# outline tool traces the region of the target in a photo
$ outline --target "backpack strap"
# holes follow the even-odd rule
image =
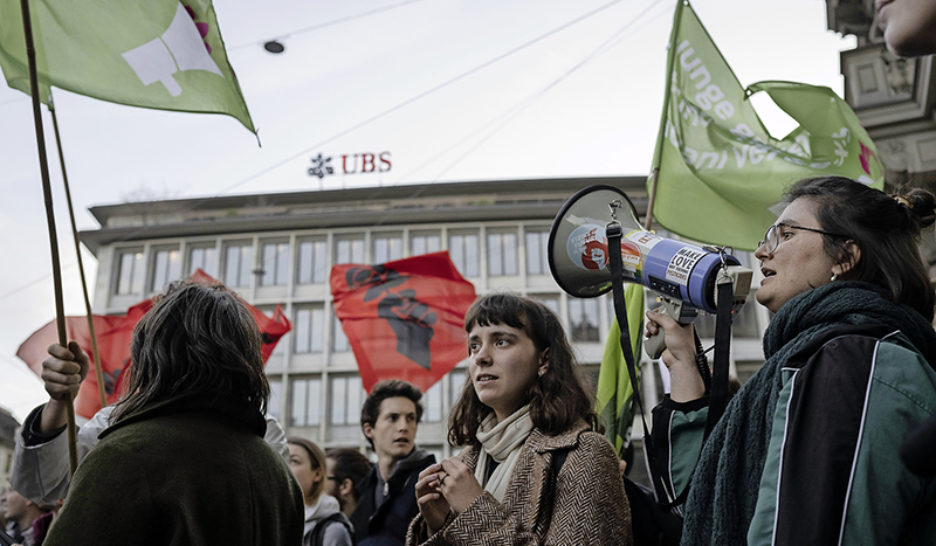
[[[326,529],[331,525],[335,523],[339,523],[345,527],[351,538],[352,544],[355,544],[354,529],[350,522],[344,514],[340,511],[329,515],[318,522],[314,528],[311,543],[314,546],[323,546]]]

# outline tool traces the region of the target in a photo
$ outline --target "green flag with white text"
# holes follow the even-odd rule
[[[842,175],[882,189],[884,172],[875,147],[848,104],[828,88],[792,82],[759,82],[744,90],[687,1],[678,0],[668,60],[668,97],[653,165],[659,169],[653,217],[669,231],[702,242],[753,250],[768,226],[776,220],[776,213],[769,210],[793,182],[810,176]],[[800,125],[780,140],[769,135],[748,97],[761,90]]]
[[[227,57],[211,0],[157,0],[135,1],[77,0],[31,0],[29,4],[35,45],[41,101],[49,104],[49,85],[107,101],[149,108],[193,112],[229,114],[256,133],[238,84]],[[0,66],[9,86],[30,94],[20,0],[0,0]]]
[[[599,371],[596,399],[596,409],[606,436],[615,448],[621,458],[625,458],[625,453],[630,443],[630,430],[634,417],[633,389],[627,369],[626,361],[620,343],[620,326],[614,318],[605,343],[605,347]],[[639,364],[641,346],[644,302],[643,287],[638,284],[628,284],[625,289],[626,311],[632,350],[635,358],[635,365]]]

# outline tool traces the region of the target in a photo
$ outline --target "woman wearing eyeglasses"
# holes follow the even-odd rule
[[[660,447],[672,453],[671,478],[677,493],[691,480],[689,496],[684,508],[683,544],[936,544],[936,482],[912,474],[902,464],[897,453],[905,434],[936,411],[936,334],[933,329],[934,295],[916,244],[922,228],[935,222],[936,196],[918,189],[895,198],[841,176],[801,180],[788,191],[788,205],[755,251],[764,276],[755,298],[774,314],[763,340],[766,363],[737,393],[703,446],[701,441],[706,415],[704,388],[696,367],[691,326],[683,327],[665,315],[649,311],[648,334],[664,328],[668,349],[662,357],[672,376],[671,394],[654,412],[654,422],[670,423],[653,431]]]

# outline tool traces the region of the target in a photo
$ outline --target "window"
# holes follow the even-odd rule
[[[360,423],[360,412],[363,400],[363,389],[360,377],[353,376],[333,377],[331,381],[331,425],[351,425]]]
[[[559,317],[559,298],[557,295],[537,294],[529,294],[530,298],[541,303]]]
[[[467,378],[467,375],[464,369],[454,369],[448,373],[448,379],[450,384],[451,400],[451,406],[455,405],[459,399],[465,386]]]
[[[460,273],[465,276],[470,277],[475,277],[479,276],[479,237],[476,231],[465,233],[454,233],[449,236],[449,253],[453,262]]]
[[[281,418],[282,384],[283,383],[279,380],[268,379],[270,390],[270,396],[268,404],[268,413],[279,421]]]
[[[332,342],[332,352],[338,353],[350,351],[350,347],[349,342],[342,328],[340,320],[335,313],[333,316],[333,324],[332,331],[333,329]]]
[[[152,251],[152,271],[151,284],[149,290],[151,292],[159,292],[165,289],[171,281],[178,280],[181,276],[181,262],[178,247],[174,248],[157,248]]]
[[[253,267],[253,245],[246,242],[239,243],[231,243],[225,246],[225,252],[224,283],[229,287],[250,287],[250,277]]]
[[[216,247],[213,244],[209,246],[205,245],[191,246],[189,249],[189,266],[188,270],[190,276],[199,268],[209,275],[216,278],[218,277],[218,264]]]
[[[319,284],[327,282],[327,242],[323,239],[311,239],[299,241],[299,256],[298,265],[297,284]]]
[[[597,298],[579,299],[570,297],[568,301],[569,309],[569,320],[571,332],[571,337],[573,341],[589,341],[596,342],[600,340],[599,323],[599,310]]]
[[[118,251],[116,260],[117,266],[116,280],[114,291],[116,295],[134,295],[142,293],[144,276],[143,263],[143,252],[139,249]]]
[[[488,274],[491,276],[511,276],[517,274],[517,238],[516,233],[508,232],[494,232],[488,234],[487,238]]]
[[[291,383],[292,391],[290,421],[290,426],[315,426],[321,424],[321,419],[318,402],[321,396],[321,379],[294,379]]]
[[[297,308],[294,328],[293,332],[295,341],[294,349],[297,354],[312,353],[322,353],[324,344],[324,309],[320,306],[314,306],[312,307],[301,307]]]
[[[348,236],[346,237],[336,238],[335,245],[335,264],[356,263],[365,263],[364,248],[364,241],[363,237],[357,236]]]
[[[401,259],[403,256],[403,243],[401,235],[397,234],[374,234],[373,239],[373,263],[384,263],[390,261]]]
[[[526,231],[526,253],[527,273],[531,275],[545,275],[550,273],[547,254],[549,231],[544,229],[535,229]]]
[[[433,252],[437,252],[441,250],[441,238],[438,233],[426,232],[421,232],[412,234],[410,241],[410,255],[419,255]]]
[[[259,282],[263,286],[284,286],[288,284],[289,261],[289,246],[288,242],[264,242],[262,245],[262,275]]]
[[[442,383],[440,380],[426,391],[421,401],[424,407],[423,422],[441,422],[443,417],[442,412]]]

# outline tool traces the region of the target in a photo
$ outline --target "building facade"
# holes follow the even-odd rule
[[[609,296],[582,300],[563,293],[550,275],[546,248],[551,222],[564,201],[580,189],[595,184],[611,184],[625,191],[641,212],[647,207],[644,177],[468,182],[206,198],[99,206],[91,209],[102,229],[82,232],[81,239],[99,259],[94,305],[96,313],[123,313],[132,304],[163,290],[168,283],[201,268],[268,313],[281,304],[294,329],[282,339],[265,367],[272,389],[271,411],[291,433],[307,437],[325,447],[349,446],[364,449],[367,445],[359,426],[360,408],[365,396],[353,354],[332,308],[328,280],[332,265],[344,262],[374,264],[445,249],[463,276],[473,283],[478,294],[507,290],[540,300],[559,315],[592,382],[596,382],[606,335],[613,315]],[[417,442],[442,458],[455,451],[445,441],[447,416],[466,381],[464,361],[425,394],[423,403],[425,410]],[[762,364],[760,336],[768,317],[752,303],[736,319],[733,357],[742,380]],[[660,380],[651,372],[647,390],[652,405]],[[713,321],[699,320],[702,337],[712,337]],[[741,259],[749,264],[750,256],[742,254]]]

